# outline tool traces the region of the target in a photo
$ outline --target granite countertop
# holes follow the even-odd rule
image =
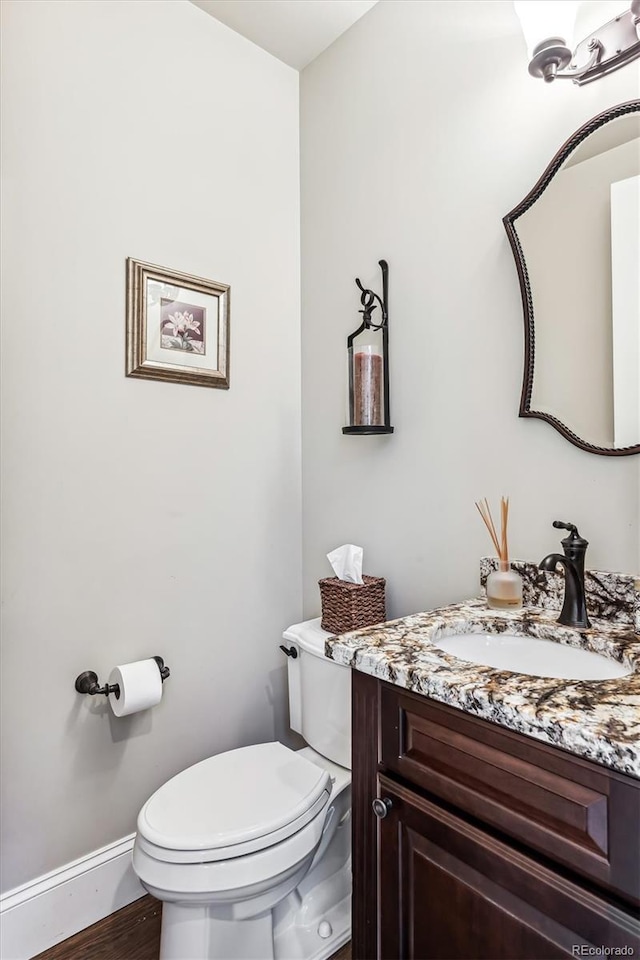
[[[488,609],[484,598],[479,598],[328,638],[325,651],[329,658],[386,681],[640,779],[640,637],[634,631],[633,624],[593,618],[591,630],[570,629],[557,623],[557,612],[540,606],[505,612]],[[507,632],[560,642],[601,653],[635,670],[623,678],[595,681],[582,681],[539,678],[463,661],[438,649],[437,640],[443,630],[449,633]]]

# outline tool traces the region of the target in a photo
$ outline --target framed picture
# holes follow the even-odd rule
[[[127,264],[126,376],[229,389],[229,337],[230,287],[226,285],[129,258]]]

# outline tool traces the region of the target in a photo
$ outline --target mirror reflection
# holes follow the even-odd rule
[[[522,415],[544,416],[576,444],[599,453],[640,452],[640,116],[638,103],[631,114],[608,116],[575,146],[580,130],[550,164],[547,173],[557,164],[557,169],[538,197],[530,202],[536,188],[510,216],[517,223],[510,223],[522,248],[521,283],[529,277],[530,297],[525,323],[529,325]],[[528,377],[530,393],[525,399]]]

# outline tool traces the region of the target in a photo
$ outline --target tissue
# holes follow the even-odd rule
[[[337,577],[341,580],[356,584],[362,584],[363,548],[352,544],[346,544],[328,553],[327,557]]]

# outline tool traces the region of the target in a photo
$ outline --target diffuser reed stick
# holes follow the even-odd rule
[[[509,505],[509,498],[502,496],[500,505],[501,511],[501,534],[499,540],[487,498],[484,501],[474,502],[485,524],[495,547],[499,559],[508,563],[508,537],[507,533]]]
[[[498,534],[487,498],[475,504],[489,533],[499,559],[498,570],[489,574],[486,585],[487,601],[490,607],[498,609],[518,608],[522,606],[522,579],[516,571],[511,570],[509,562],[508,531],[509,507],[509,498],[502,496],[500,503],[500,537]]]
[[[508,541],[507,536],[508,520],[509,502],[508,498],[501,497],[501,543],[502,551],[500,556],[503,561],[508,562],[509,557],[508,552]]]

